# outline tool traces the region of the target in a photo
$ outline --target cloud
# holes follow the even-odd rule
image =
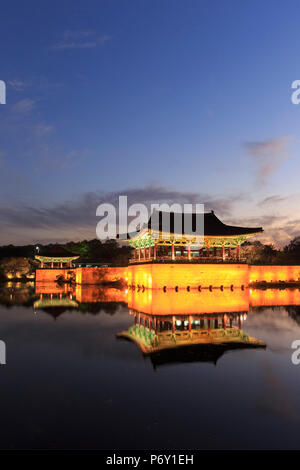
[[[264,141],[248,142],[244,144],[255,165],[257,173],[257,179],[259,184],[264,184],[276,170],[280,167],[284,160],[289,157],[289,148],[290,138],[287,136],[280,136],[282,137],[272,138]]]
[[[25,232],[29,243],[31,234],[31,240],[44,240],[51,241],[67,239],[95,237],[96,224],[99,220],[96,216],[96,208],[103,202],[113,203],[117,208],[119,195],[128,195],[128,205],[135,203],[143,203],[149,206],[153,203],[206,203],[206,209],[211,208],[221,215],[228,214],[232,211],[233,205],[241,199],[242,195],[232,195],[224,199],[194,192],[181,192],[155,185],[149,185],[143,188],[126,188],[117,192],[107,192],[97,191],[85,193],[77,199],[46,207],[42,206],[29,206],[21,203],[12,207],[0,206],[0,215],[2,230],[1,242],[3,243],[7,233],[16,233],[15,237],[20,237],[18,243],[24,243]],[[70,159],[74,158],[73,151]]]
[[[16,79],[12,79],[14,80],[8,80],[7,84],[12,88],[17,91],[22,91],[26,88],[31,85],[29,82],[26,82],[22,80]]]
[[[75,166],[82,162],[86,157],[86,152],[82,152],[73,150],[69,152],[54,157],[51,152],[52,149],[47,148],[49,147],[44,147],[40,152],[40,158],[42,155],[42,164],[44,168],[56,168],[60,170],[64,170]]]
[[[52,48],[50,49],[59,51],[75,49],[90,49],[95,48],[102,45],[106,42],[112,38],[106,34],[98,35],[95,31],[87,30],[71,31],[69,30],[64,32],[62,40],[50,47]]]
[[[268,205],[272,205],[281,203],[286,201],[292,196],[289,196],[283,197],[278,195],[274,195],[265,198],[262,200],[261,200],[260,204],[261,206]]]
[[[255,227],[263,227],[264,231],[261,235],[256,236],[252,241],[258,240],[264,243],[276,245],[278,247],[282,247],[288,244],[290,240],[300,235],[300,219],[278,214],[279,215],[266,213],[256,216],[246,217],[230,218],[225,221],[233,225]]]
[[[124,188],[119,191],[108,192],[98,191],[86,192],[74,199],[49,206],[39,204],[26,206],[23,202],[12,204],[8,207],[0,204],[0,216],[1,224],[0,243],[22,243],[35,241],[46,242],[76,240],[96,237],[96,225],[99,219],[96,215],[96,209],[98,205],[105,202],[112,203],[117,209],[120,195],[128,195],[128,205],[135,203],[145,203],[150,211],[151,204],[157,203],[180,204],[189,203],[193,204],[204,203],[206,211],[213,209],[223,222],[230,224],[241,226],[258,227],[262,226],[265,230],[263,234],[255,238],[265,243],[273,243],[279,246],[284,246],[294,237],[300,235],[300,220],[298,219],[278,214],[260,214],[248,217],[233,217],[234,212],[238,209],[241,201],[249,201],[249,196],[245,193],[233,193],[225,197],[215,196],[203,193],[178,191],[155,184],[150,184],[144,187]],[[76,151],[72,151],[55,160],[49,160],[48,164],[64,170],[77,164],[78,159],[83,158],[82,154]]]
[[[42,123],[38,123],[34,128],[34,130],[35,134],[39,137],[42,137],[49,134],[53,132],[54,128],[52,125],[50,125]]]
[[[35,107],[36,103],[34,100],[28,98],[24,98],[26,99],[23,99],[14,104],[12,108],[12,112],[18,114],[26,114],[30,113],[33,109]]]

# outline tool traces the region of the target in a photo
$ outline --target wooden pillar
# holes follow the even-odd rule
[[[155,242],[154,249],[154,260],[156,260],[157,256],[157,245]]]
[[[209,244],[206,245],[206,251],[207,249],[206,253],[208,258],[210,255],[210,248]]]
[[[175,331],[175,317],[173,314],[172,319],[172,332],[174,335]]]
[[[152,246],[150,246],[149,249],[148,256],[149,254],[149,259],[151,259],[152,255]]]
[[[51,263],[51,268],[55,267],[54,266],[54,263],[52,261]]]
[[[228,250],[228,255],[231,260],[231,247],[229,247]]]
[[[240,260],[240,246],[238,245],[237,244],[236,253],[237,260]]]
[[[138,248],[138,259],[140,262],[141,258],[141,248]]]
[[[223,316],[223,329],[226,329],[227,323],[227,317],[225,313]]]
[[[188,324],[189,328],[189,332],[191,332],[192,326],[192,317],[190,314],[188,318],[189,326]]]
[[[144,247],[143,250],[143,255],[145,261],[146,259],[146,247]]]
[[[191,246],[192,245],[188,244],[188,260],[191,260]]]
[[[158,331],[157,330],[157,320],[158,319],[154,318],[154,327],[155,333],[156,335]]]
[[[173,242],[172,244],[172,259],[174,262],[175,258],[175,246]]]
[[[41,268],[44,268],[44,261],[41,261]]]
[[[225,260],[225,247],[223,243],[222,245],[222,258],[224,262]]]
[[[63,265],[62,261],[60,261],[59,266],[61,269],[63,266]]]

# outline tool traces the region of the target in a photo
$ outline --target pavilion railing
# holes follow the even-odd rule
[[[176,256],[175,259],[172,259],[172,256],[156,256],[155,260],[153,256],[152,256],[144,258],[142,256],[140,259],[136,258],[137,259],[133,258],[128,261],[131,263],[139,263],[156,262],[161,263],[168,262],[172,262],[176,263],[178,262],[201,263],[205,264],[206,263],[246,263],[246,258],[241,258],[239,259],[231,257],[231,258],[228,257],[224,259],[222,257],[212,256],[207,257],[191,256],[190,260],[187,256]]]

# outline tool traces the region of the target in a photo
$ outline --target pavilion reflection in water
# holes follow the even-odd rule
[[[161,298],[159,292],[151,293],[132,292],[128,299],[129,312],[133,319],[133,324],[128,330],[117,334],[118,338],[130,340],[137,344],[144,355],[150,357],[152,363],[155,367],[164,364],[184,362],[200,361],[216,363],[219,357],[229,350],[251,348],[264,348],[266,344],[242,331],[242,323],[247,317],[247,312],[249,305],[249,297],[242,291],[231,292],[229,299],[225,294],[222,302],[218,302],[218,295],[214,298],[208,290],[197,295],[198,302],[193,298],[194,302],[185,302],[189,297],[189,293],[176,293],[174,298],[165,296]],[[190,314],[186,313],[186,308],[190,308]],[[231,297],[232,303],[228,302]]]
[[[38,297],[34,302],[33,306],[35,311],[41,310],[47,313],[56,319],[68,310],[78,308],[78,303],[74,295],[74,289],[70,286],[66,284],[62,286],[56,283],[47,283],[36,288],[36,296]]]
[[[109,305],[128,305],[129,312],[133,319],[132,326],[127,330],[116,335],[134,341],[140,348],[143,354],[150,356],[154,365],[173,362],[198,361],[210,361],[215,362],[228,349],[265,347],[264,343],[258,339],[253,338],[243,331],[242,326],[248,314],[261,307],[284,306],[288,307],[300,305],[300,289],[269,289],[265,290],[253,289],[223,289],[203,290],[192,289],[188,292],[184,291],[142,290],[123,290],[112,288],[99,288],[99,286],[79,285],[74,286],[66,285],[60,286],[54,283],[36,285],[36,299],[34,305],[36,309],[42,309],[56,316],[56,311],[62,308],[61,312],[73,309],[79,311],[84,304],[88,308],[84,311],[91,311],[93,305],[104,306],[105,311]]]

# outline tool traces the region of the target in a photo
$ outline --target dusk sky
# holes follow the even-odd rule
[[[298,51],[300,36],[300,1],[103,0],[70,1],[12,0],[1,5],[0,54],[0,77],[7,85],[7,104],[0,106],[0,244],[17,244],[77,240],[96,237],[96,207],[103,201],[114,201],[119,194],[130,196],[129,202],[203,202],[207,210],[214,209],[221,220],[232,224],[263,227],[265,231],[261,239],[281,246],[300,233],[300,193],[299,186],[300,164],[300,105],[291,104],[292,82],[300,78]]]

